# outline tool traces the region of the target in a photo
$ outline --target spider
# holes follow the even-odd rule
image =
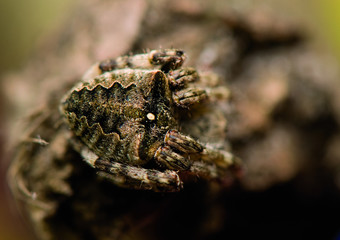
[[[192,106],[197,105],[209,99],[209,95],[206,90],[195,86],[190,87],[200,76],[195,69],[181,67],[186,58],[183,51],[175,49],[166,49],[162,50],[154,50],[141,54],[120,57],[103,61],[92,66],[84,75],[81,81],[72,88],[61,100],[60,111],[74,136],[72,142],[73,146],[81,155],[85,161],[97,170],[98,174],[110,180],[115,184],[122,187],[134,189],[146,189],[159,192],[170,192],[182,190],[183,182],[180,176],[186,173],[207,179],[222,179],[228,169],[239,164],[238,159],[228,152],[215,149],[201,143],[191,137],[181,133],[178,119],[178,109],[189,111]]]

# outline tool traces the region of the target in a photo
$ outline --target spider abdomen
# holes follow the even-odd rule
[[[122,69],[104,73],[93,79],[84,81],[74,87],[63,101],[61,105],[61,109],[74,133],[95,153],[99,156],[113,159],[120,162],[128,162],[134,165],[141,164],[150,160],[163,139],[169,126],[174,126],[175,120],[172,113],[171,104],[171,97],[166,78],[162,72],[158,70],[138,70]]]

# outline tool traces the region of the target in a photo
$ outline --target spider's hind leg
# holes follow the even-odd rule
[[[167,170],[163,172],[153,169],[148,169],[136,166],[132,166],[125,164],[105,159],[99,157],[84,145],[78,145],[79,151],[85,162],[97,170],[98,175],[105,178],[112,182],[116,185],[122,187],[131,189],[144,190],[150,190],[158,192],[176,192],[182,190],[182,182],[176,172],[171,170]]]
[[[153,169],[148,169],[116,162],[112,162],[104,159],[98,159],[95,164],[96,169],[99,169],[98,174],[103,177],[111,181],[115,184],[121,187],[140,190],[152,190],[158,192],[176,192],[182,190],[182,182],[176,172],[171,170],[167,170],[163,172]]]

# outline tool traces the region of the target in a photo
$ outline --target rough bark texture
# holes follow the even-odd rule
[[[339,131],[340,115],[339,86],[337,70],[333,62],[310,49],[306,38],[301,28],[276,15],[275,10],[249,5],[243,8],[232,1],[199,1],[189,0],[163,1],[124,0],[108,1],[91,0],[80,2],[66,25],[37,50],[37,54],[22,71],[5,77],[2,88],[13,111],[7,113],[9,120],[21,118],[21,124],[11,124],[13,161],[9,173],[9,180],[15,197],[31,222],[39,239],[247,239],[251,238],[292,239],[295,235],[297,239],[320,236],[323,240],[334,237],[339,226],[331,218],[339,215],[340,159],[340,136]],[[227,188],[203,181],[189,182],[181,193],[167,194],[121,189],[99,178],[95,173],[70,146],[67,140],[68,131],[61,122],[58,106],[59,100],[66,90],[76,82],[90,65],[96,61],[132,52],[137,53],[147,49],[174,47],[183,49],[190,58],[186,66],[194,66],[202,71],[212,71],[219,74],[232,93],[232,104],[225,102],[212,106],[211,115],[195,116],[182,123],[185,132],[206,142],[231,146],[233,153],[241,157],[246,165],[242,180]],[[22,117],[33,109],[37,109],[27,117]],[[226,113],[228,122],[223,118]]]

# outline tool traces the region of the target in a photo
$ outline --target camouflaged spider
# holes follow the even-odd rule
[[[81,154],[85,161],[97,170],[100,175],[109,179],[119,186],[137,189],[149,189],[155,191],[179,191],[183,184],[178,173],[191,173],[209,179],[217,179],[222,178],[228,168],[237,164],[236,158],[230,153],[210,148],[179,132],[179,125],[176,114],[176,109],[181,108],[189,111],[189,107],[202,101],[209,97],[205,90],[195,87],[188,87],[188,83],[195,82],[200,76],[194,68],[181,68],[185,58],[184,52],[176,49],[155,50],[142,54],[121,57],[100,62],[91,67],[83,77],[82,81],[71,89],[62,99],[60,109],[74,135],[73,146]]]

